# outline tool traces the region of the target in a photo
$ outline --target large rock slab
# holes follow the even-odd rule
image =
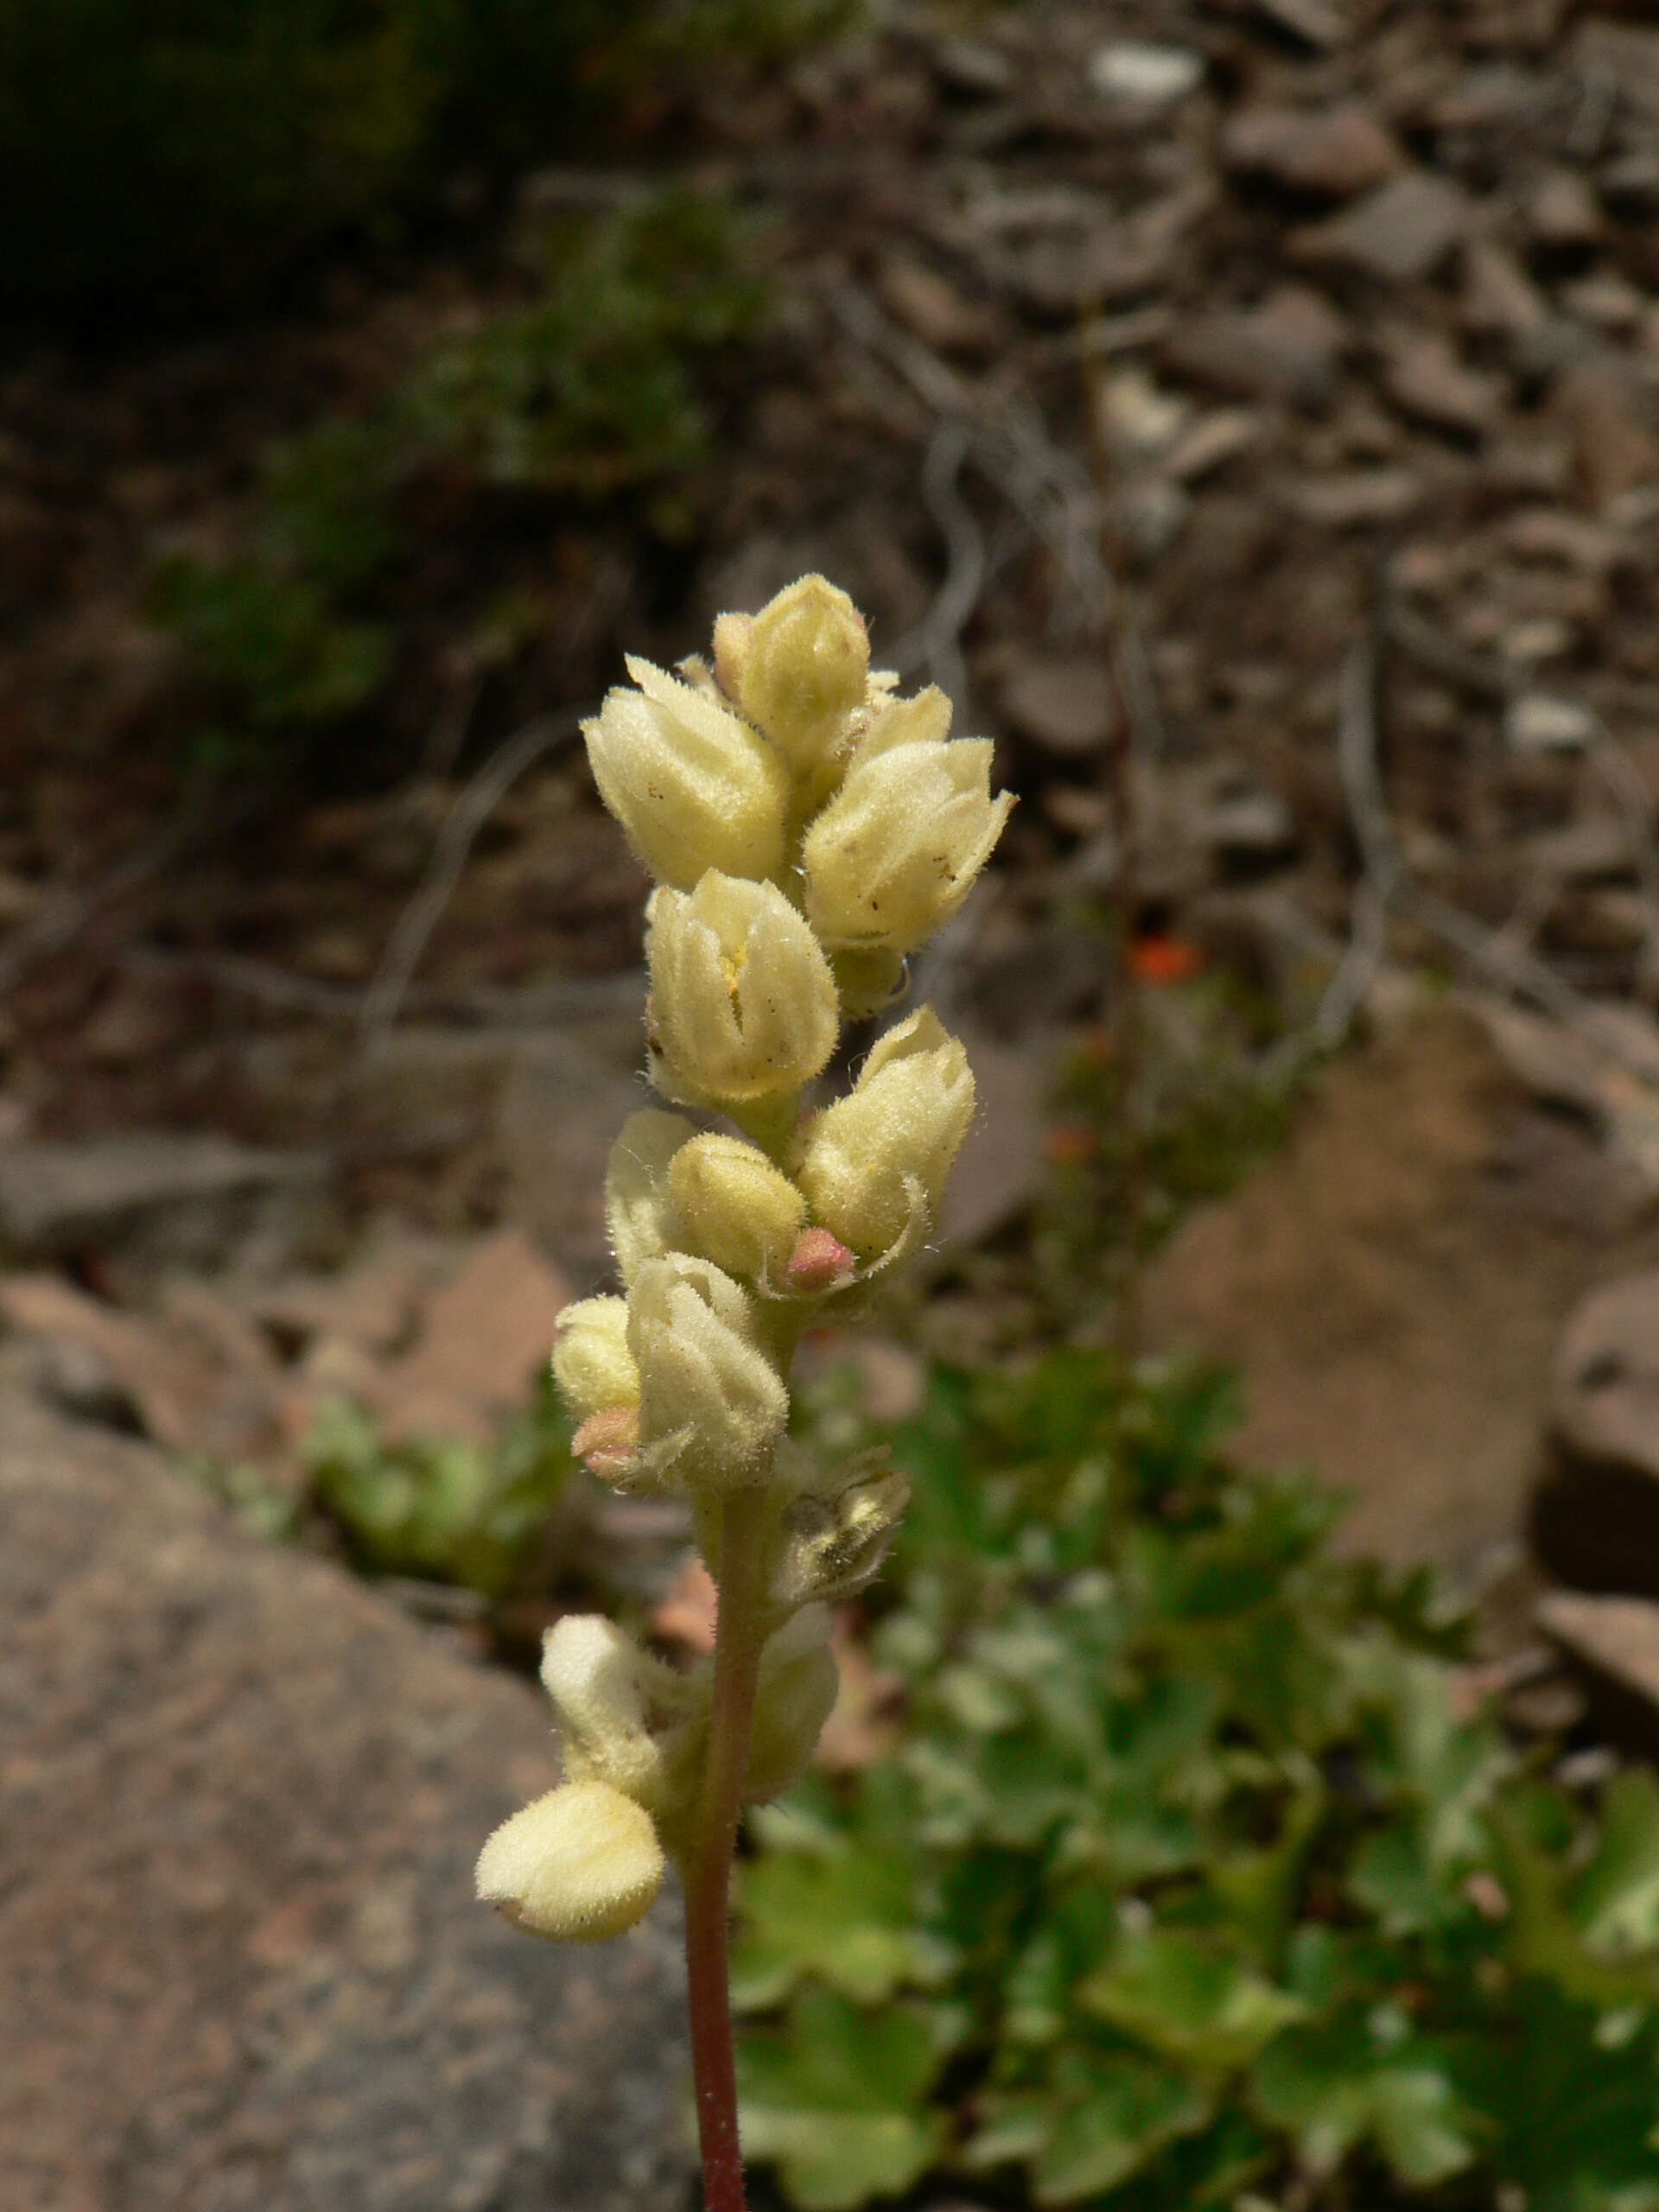
[[[1249,1406],[1240,1448],[1257,1460],[1307,1462],[1357,1497],[1344,1540],[1402,1561],[1427,1554],[1464,1563],[1523,1534],[1541,1464],[1557,1340],[1567,1315],[1593,1285],[1656,1257],[1643,1185],[1610,1158],[1593,1130],[1541,1109],[1471,1014],[1446,1006],[1352,1055],[1323,1077],[1300,1109],[1288,1144],[1236,1193],[1187,1222],[1149,1272],[1142,1306],[1151,1344],[1186,1345],[1239,1364]]]
[[[36,2212],[682,2212],[688,2190],[680,2107],[684,2070],[674,1930],[666,1914],[617,1946],[564,1951],[516,1935],[473,1901],[471,1865],[489,1827],[556,1777],[547,1707],[529,1687],[484,1669],[327,1563],[259,1545],[142,1446],[60,1424],[25,1398],[0,1399],[0,2199]]]

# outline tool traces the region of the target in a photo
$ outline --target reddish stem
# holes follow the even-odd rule
[[[685,1880],[686,1937],[690,2031],[705,2212],[745,2212],[728,1969],[728,1878],[739,1827],[762,1643],[765,1492],[759,1488],[733,1491],[723,1500],[718,1571],[720,1587],[708,1763],[697,1829]]]

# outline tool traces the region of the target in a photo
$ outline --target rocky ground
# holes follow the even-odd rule
[[[111,366],[30,359],[0,382],[0,1314],[4,1325],[0,1742],[4,2045],[35,2056],[0,2091],[0,2148],[46,2206],[602,2203],[601,2176],[654,2202],[672,2069],[669,1942],[561,1968],[469,1912],[466,1859],[549,1751],[537,1701],[477,1663],[469,1624],[417,1624],[327,1564],[259,1548],[156,1457],[245,1462],[287,1496],[318,1404],[345,1391],[399,1429],[480,1435],[521,1398],[559,1303],[603,1274],[596,1185],[609,1136],[639,1095],[638,877],[564,733],[494,794],[486,779],[526,715],[587,706],[631,649],[681,654],[716,612],[821,566],[870,611],[879,656],[949,689],[1023,798],[997,875],[925,987],[976,1036],[986,1100],[947,1296],[895,1325],[876,1380],[902,1401],[914,1340],[969,1349],[1028,1332],[1026,1224],[1071,1133],[1048,1102],[1056,1065],[1123,1024],[1122,977],[1100,918],[1128,903],[1147,1000],[1193,969],[1249,1003],[1260,1053],[1356,1046],[1301,1088],[1284,1149],[1165,1245],[1141,1287],[1149,1341],[1193,1340],[1243,1364],[1253,1453],[1309,1459],[1358,1493],[1353,1541],[1450,1561],[1492,1597],[1495,1667],[1562,1713],[1587,1684],[1621,1736],[1659,1710],[1659,37],[1637,7],[1497,0],[1454,11],[1374,0],[1217,0],[1217,4],[991,11],[964,23],[906,10],[880,38],[679,98],[645,158],[772,214],[762,260],[780,312],[724,391],[720,493],[674,556],[556,512],[502,528],[545,613],[537,645],[482,680],[427,607],[394,702],[416,772],[299,794],[270,781],[181,815],[163,741],[179,675],[144,610],[159,556],[233,533],[262,442],[323,409],[361,405],[495,280],[433,266],[385,290],[352,282],[283,328]],[[539,179],[525,208],[625,193],[634,168]],[[568,2044],[528,2020],[563,1970]],[[677,1531],[642,1540],[665,1573]]]

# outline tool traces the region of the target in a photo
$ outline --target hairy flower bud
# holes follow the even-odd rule
[[[994,748],[989,740],[937,741],[892,734],[895,719],[924,705],[923,700],[896,703],[875,721],[839,790],[812,823],[803,847],[808,918],[828,947],[906,952],[920,944],[957,910],[994,848],[1013,803],[1011,795],[990,798],[989,775]],[[885,725],[893,741],[881,741]]]
[[[628,1340],[639,1371],[642,1455],[659,1450],[667,1478],[676,1489],[740,1486],[758,1478],[787,1415],[788,1398],[783,1382],[754,1340],[750,1299],[732,1278],[709,1262],[677,1252],[644,1263],[628,1298]]]
[[[749,1802],[766,1802],[790,1788],[802,1775],[835,1702],[838,1684],[837,1666],[829,1643],[830,1621],[824,1606],[806,1606],[771,1637],[762,1654],[744,1794]]]
[[[722,686],[801,774],[811,769],[842,734],[848,718],[865,700],[869,665],[868,633],[862,619],[847,594],[819,575],[810,574],[779,594],[753,618],[722,615],[715,626],[715,664]]]
[[[806,1200],[759,1148],[741,1139],[720,1133],[695,1136],[675,1154],[669,1173],[670,1195],[689,1243],[733,1274],[764,1278],[780,1271],[786,1264],[806,1216]]]
[[[683,1702],[681,1677],[638,1647],[625,1631],[601,1616],[567,1615],[546,1633],[540,1675],[561,1722],[564,1771],[568,1781],[597,1780],[610,1783],[656,1813],[664,1759],[658,1733],[652,1729],[653,1713],[671,1712]]]
[[[963,1046],[948,1035],[930,1007],[924,1007],[880,1036],[870,1052],[853,1092],[821,1110],[808,1126],[798,1178],[815,1218],[866,1260],[887,1253],[912,1225],[914,1194],[918,1192],[930,1220],[936,1219],[949,1169],[971,1122],[976,1090]]]
[[[605,1295],[575,1302],[562,1310],[556,1320],[556,1341],[552,1358],[554,1377],[569,1412],[580,1423],[601,1412],[638,1404],[640,1378],[626,1337],[627,1309],[623,1299]]]
[[[632,657],[626,663],[637,690],[613,689],[597,716],[582,724],[591,766],[601,796],[645,867],[659,881],[688,891],[709,868],[756,878],[774,874],[783,865],[790,780],[785,761],[765,740],[713,696]]]
[[[833,1050],[838,1029],[838,1001],[830,964],[810,927],[774,885],[739,880],[710,871],[689,897],[671,889],[656,892],[647,910],[653,1072],[673,1094],[699,1104],[749,1101],[804,1084],[823,1068]]]
[[[605,1179],[605,1211],[609,1238],[624,1284],[631,1283],[644,1262],[677,1246],[677,1224],[668,1191],[668,1169],[675,1154],[695,1134],[694,1125],[682,1116],[648,1108],[629,1116],[611,1147]]]
[[[629,1797],[601,1781],[569,1783],[536,1800],[495,1830],[484,1847],[477,1864],[477,1893],[481,1900],[493,1904],[516,1925],[549,1938],[599,1942],[621,1934],[641,1920],[662,1885],[665,1859],[650,1815]]]

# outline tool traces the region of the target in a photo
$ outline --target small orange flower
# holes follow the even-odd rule
[[[1198,948],[1188,941],[1168,934],[1139,938],[1133,944],[1129,957],[1130,971],[1137,982],[1150,987],[1165,987],[1190,980],[1204,968],[1203,956]]]

